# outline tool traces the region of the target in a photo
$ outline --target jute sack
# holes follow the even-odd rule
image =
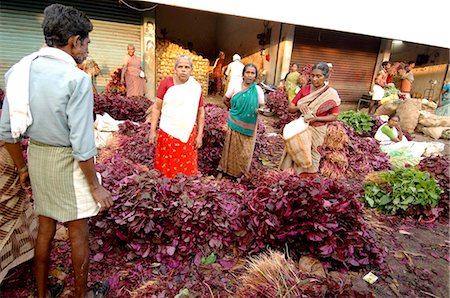
[[[376,110],[375,115],[381,116],[382,115],[390,115],[394,113],[396,111],[400,104],[404,103],[403,102],[402,100],[393,100],[383,104]]]
[[[419,120],[419,124],[420,124],[426,127],[450,127],[450,116],[440,116],[432,114],[423,114],[425,115],[420,115]]]
[[[440,138],[441,138],[443,132],[450,129],[450,127],[423,127],[422,130],[423,133],[435,139],[436,140]]]
[[[418,123],[419,117],[419,111],[422,104],[416,100],[412,99],[408,99],[397,108],[397,113],[400,118],[400,125],[403,131],[405,131],[409,133],[413,133]]]
[[[311,131],[307,129],[301,132],[296,134],[288,139],[283,140],[285,141],[286,150],[296,165],[306,168],[310,167],[312,165],[311,148],[312,144]]]

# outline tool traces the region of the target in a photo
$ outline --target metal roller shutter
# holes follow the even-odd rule
[[[334,31],[296,26],[294,45],[291,60],[292,63],[299,63],[301,68],[306,64],[314,64],[318,62],[322,62],[332,63],[333,67],[330,79],[330,85],[337,90],[343,102],[356,102],[360,99],[362,94],[366,93],[370,90],[372,82],[372,78],[380,45],[380,39],[373,37]]]
[[[117,1],[101,0],[103,1],[79,1],[72,5],[87,13],[95,27],[91,34],[90,55],[99,65],[102,71],[96,79],[97,91],[103,91],[112,74],[117,68],[122,66],[123,59],[126,54],[126,48],[129,43],[134,44],[136,48],[136,55],[142,58],[141,41],[141,14],[130,12],[121,7],[117,7]],[[0,17],[0,88],[5,88],[4,73],[24,56],[33,52],[40,48],[43,43],[41,24],[43,19],[43,9],[51,2],[45,1],[7,1],[1,4]],[[65,4],[69,1],[59,1],[59,3]]]

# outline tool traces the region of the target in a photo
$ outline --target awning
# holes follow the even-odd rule
[[[305,0],[205,0],[142,0],[142,1],[211,12],[292,24],[361,34],[439,47],[450,48],[450,36],[448,32],[448,18],[444,16],[450,9],[450,1],[410,1],[380,0],[376,1],[334,0],[311,1]]]

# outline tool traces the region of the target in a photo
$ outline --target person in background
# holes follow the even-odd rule
[[[138,96],[144,96],[146,91],[146,82],[144,73],[141,66],[141,62],[139,57],[135,55],[135,46],[131,44],[126,47],[128,52],[124,59],[121,74],[121,83],[126,86],[127,97]]]
[[[436,110],[436,115],[443,116],[450,116],[450,82],[446,81],[448,82],[445,82],[443,87],[439,95],[438,107]]]
[[[384,96],[384,88],[385,88],[387,84],[388,72],[392,64],[388,61],[383,61],[385,62],[382,62],[381,68],[376,77],[375,80],[372,91],[373,92],[372,97],[372,99],[369,106],[369,114],[371,114],[375,111],[376,107],[381,100]]]
[[[411,98],[411,95],[412,85],[414,81],[414,76],[412,70],[415,66],[415,62],[413,61],[409,61],[407,66],[405,68],[401,69],[398,71],[401,77],[400,91],[405,94],[406,98]]]
[[[220,51],[219,56],[215,61],[213,67],[213,76],[214,82],[213,91],[213,95],[223,94],[223,70],[225,58],[225,53],[222,51]]]
[[[291,71],[286,75],[285,84],[285,90],[287,94],[288,100],[290,103],[299,90],[300,73],[298,71],[299,66],[295,63],[293,63],[291,67]]]
[[[248,178],[252,158],[256,140],[257,122],[257,111],[260,106],[264,105],[264,93],[261,87],[255,84],[255,80],[258,75],[257,67],[253,64],[248,64],[244,66],[242,75],[243,79],[242,83],[232,89],[229,88],[223,99],[226,106],[230,109],[228,119],[228,127],[222,154],[219,166],[219,174],[218,179],[222,178],[222,172],[234,177],[240,177],[243,175]]]
[[[238,88],[241,84],[243,79],[242,77],[242,73],[244,68],[244,64],[240,61],[241,57],[237,54],[233,54],[233,62],[230,63],[227,67],[225,74],[226,75],[228,80],[228,84],[226,93],[228,93],[228,90],[234,90]]]
[[[56,297],[59,289],[47,288],[52,241],[55,235],[57,221],[65,222],[68,228],[75,285],[74,297],[104,297],[108,289],[108,282],[96,283],[91,290],[87,290],[87,283],[89,267],[89,238],[88,219],[111,207],[113,203],[110,193],[100,184],[95,171],[94,160],[96,152],[93,122],[93,96],[90,76],[76,67],[84,61],[88,54],[89,34],[93,28],[91,21],[85,14],[71,7],[58,4],[54,4],[45,8],[42,26],[47,47],[25,57],[6,73],[6,96],[0,123],[0,140],[4,141],[7,149],[19,170],[22,182],[28,171],[33,192],[35,214],[39,215],[39,226],[35,249],[35,269],[38,297]],[[20,139],[24,134],[30,138],[28,149],[28,169],[23,158],[19,143]]]
[[[339,112],[339,108],[341,101],[336,90],[324,83],[329,75],[330,70],[327,63],[321,62],[314,65],[310,74],[310,79],[311,83],[303,87],[288,106],[289,113],[299,113],[309,124],[308,130],[311,132],[311,156],[312,163],[310,167],[306,168],[297,165],[289,154],[285,149],[283,153],[279,167],[282,171],[291,168],[295,169],[299,174],[303,174],[303,176],[314,175],[318,172],[321,157],[317,147],[323,144],[327,129],[327,123],[337,120]]]
[[[100,69],[98,65],[95,61],[95,60],[91,58],[87,58],[82,64],[77,65],[78,67],[89,75],[91,76],[92,84],[92,89],[94,94],[97,95],[98,93],[97,91],[94,83],[95,79],[99,74],[100,73]]]
[[[193,65],[190,57],[185,55],[181,55],[176,58],[175,65],[175,75],[165,78],[160,84],[157,91],[157,97],[152,109],[151,118],[150,143],[156,145],[154,164],[154,168],[162,173],[169,178],[173,178],[180,173],[190,176],[198,175],[198,164],[197,151],[202,145],[202,139],[204,124],[205,113],[201,86],[192,76]],[[159,121],[159,131],[156,131]]]
[[[22,157],[13,159],[6,148],[5,142],[0,141],[0,241],[0,285],[6,276],[8,271],[34,257],[34,243],[36,238],[38,226],[38,220],[33,211],[32,205],[29,198],[27,197],[25,188],[29,187],[28,170]],[[0,109],[0,118],[2,111],[1,106]]]

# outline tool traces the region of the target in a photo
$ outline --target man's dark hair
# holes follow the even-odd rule
[[[51,47],[61,47],[67,45],[68,39],[73,36],[79,35],[81,40],[85,39],[93,29],[93,25],[87,16],[82,12],[72,7],[59,4],[53,4],[45,8],[44,13],[44,19],[42,25],[44,35],[46,44]]]
[[[382,63],[382,67],[386,66],[386,65],[390,64],[390,61],[383,61]]]

